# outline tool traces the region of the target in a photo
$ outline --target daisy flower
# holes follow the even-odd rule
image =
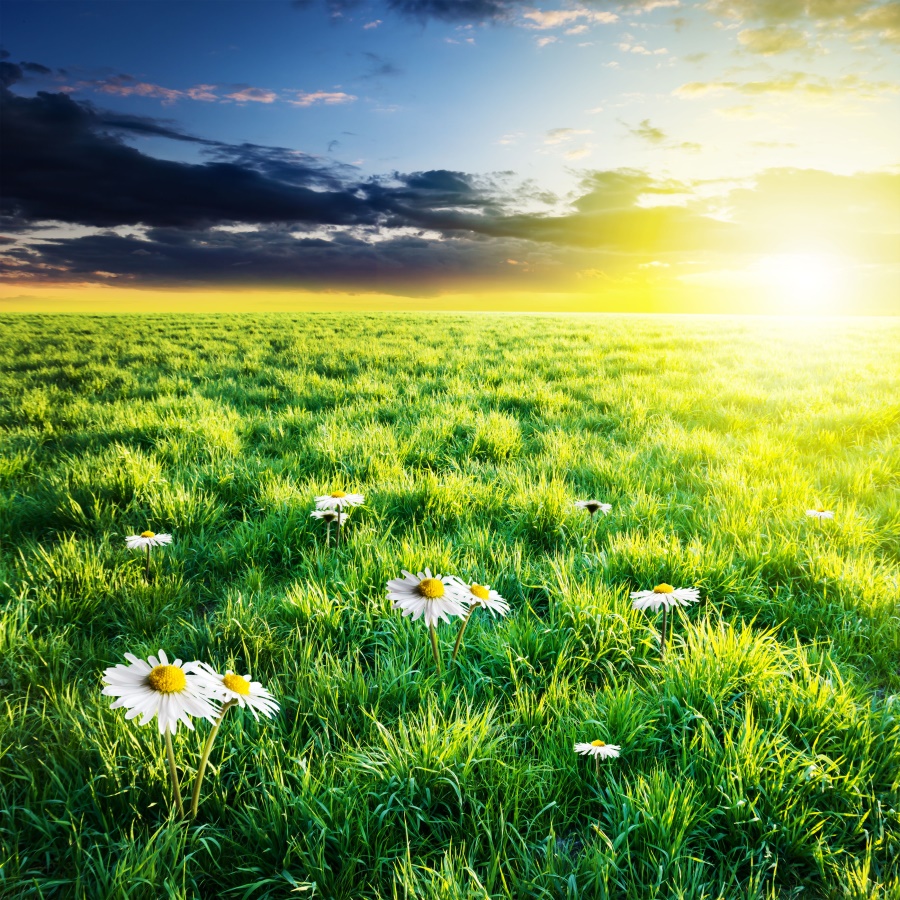
[[[363,494],[355,493],[346,493],[342,491],[335,491],[330,494],[315,497],[315,501],[317,509],[335,509],[342,510],[345,508],[358,506],[364,503],[365,498]]]
[[[820,506],[819,508],[806,510],[806,516],[821,520],[826,519],[833,519],[835,514],[833,511],[826,510]]]
[[[588,743],[575,743],[574,750],[581,755],[592,756],[600,758],[614,758],[619,757],[621,747],[618,745],[608,744],[598,739]]]
[[[250,675],[240,676],[229,670],[223,675],[218,673],[206,663],[199,663],[198,679],[203,685],[205,690],[226,705],[232,704],[249,709],[258,722],[257,710],[270,718],[279,708],[278,704],[267,690],[258,682],[250,681]]]
[[[258,682],[250,681],[250,675],[240,676],[229,670],[223,675],[218,673],[208,664],[199,663],[198,679],[206,690],[224,704],[203,749],[193,789],[190,813],[191,818],[196,816],[199,803],[202,782],[213,744],[226,713],[234,706],[249,709],[258,722],[257,711],[270,718],[280,708],[270,693]]]
[[[105,670],[103,695],[116,697],[110,708],[127,707],[126,720],[141,716],[140,726],[146,725],[156,716],[159,729],[164,737],[174,798],[179,815],[184,815],[171,735],[180,722],[193,731],[191,716],[206,718],[215,723],[217,711],[210,701],[214,700],[198,678],[199,662],[184,663],[179,658],[170,664],[164,651],[160,649],[158,658],[151,655],[146,662],[131,654],[124,654],[130,665],[119,664]]]
[[[498,614],[505,617],[510,610],[509,604],[496,590],[492,590],[489,585],[468,584],[460,579],[454,578],[459,590],[460,600],[464,603],[468,604],[471,610],[478,607],[486,609],[493,615]]]
[[[663,609],[663,621],[660,641],[660,648],[661,658],[664,658],[666,638],[668,612],[669,608],[686,607],[695,602],[699,602],[699,590],[695,588],[674,588],[671,584],[661,583],[651,591],[639,591],[631,593],[633,609],[649,609],[658,610],[661,605]],[[667,629],[671,632],[671,623]]]
[[[433,652],[439,673],[441,666],[434,627],[441,618],[449,623],[451,616],[465,616],[466,612],[461,595],[461,584],[452,576],[433,575],[427,567],[424,572],[415,575],[402,569],[403,578],[392,579],[387,583],[388,599],[392,600],[392,608],[401,610],[403,616],[411,616],[414,622],[422,616],[429,630]]]
[[[124,654],[130,665],[119,664],[105,670],[103,695],[117,698],[110,706],[114,708],[127,707],[126,721],[141,715],[140,726],[148,725],[156,716],[160,733],[176,732],[179,721],[192,731],[191,717],[205,718],[215,722],[217,710],[210,702],[213,698],[198,678],[199,662],[192,662],[185,664],[179,658],[170,664],[164,651],[160,649],[158,658],[151,655],[146,662],[129,653]]]
[[[151,548],[167,545],[172,542],[172,535],[165,533],[157,533],[147,530],[138,535],[131,535],[126,537],[126,544],[129,549],[146,550],[145,578],[149,583],[150,577],[150,558]]]
[[[161,546],[170,544],[172,540],[171,534],[163,533],[157,533],[147,530],[138,535],[131,535],[126,537],[127,549],[142,549]]]
[[[583,500],[575,501],[575,505],[576,507],[588,510],[592,518],[597,511],[601,512],[605,515],[611,511],[612,505],[608,503],[604,503],[597,500],[589,499],[591,500]]]
[[[665,609],[678,606],[688,606],[693,602],[699,602],[699,590],[695,588],[677,588],[663,582],[650,591],[637,591],[631,593],[633,609],[649,609],[658,610],[661,605]]]
[[[489,585],[469,584],[454,577],[461,602],[468,604],[469,608],[460,626],[452,654],[451,661],[456,659],[462,642],[463,635],[474,610],[480,607],[487,610],[493,615],[506,616],[510,609],[508,602],[496,591],[491,589]]]
[[[416,575],[402,569],[403,578],[392,579],[387,583],[388,599],[393,601],[392,608],[401,610],[403,616],[412,616],[413,622],[423,616],[426,626],[433,627],[441,618],[449,624],[451,616],[464,616],[466,612],[462,604],[461,586],[458,580],[452,576],[433,575],[428,568]]]

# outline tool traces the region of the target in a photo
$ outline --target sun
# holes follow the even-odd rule
[[[840,294],[845,268],[834,256],[820,252],[792,252],[768,255],[760,259],[756,265],[756,275],[765,287],[776,294],[783,311],[801,314],[826,313],[832,311]]]

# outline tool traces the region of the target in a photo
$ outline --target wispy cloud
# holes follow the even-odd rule
[[[720,21],[741,23],[760,22],[765,28],[786,29],[801,25],[828,35],[856,41],[872,37],[888,43],[900,43],[900,4],[895,0],[787,0],[783,2],[770,2],[758,0],[708,0],[707,9],[721,17]]]
[[[602,11],[590,10],[583,7],[578,7],[574,9],[554,10],[544,10],[532,9],[523,13],[524,25],[529,28],[544,30],[566,26],[577,22],[597,24],[610,24],[618,21],[618,15],[608,11]]]
[[[563,153],[563,157],[568,160],[574,161],[586,158],[594,151],[594,145],[589,143],[584,144],[584,145],[567,150]]]
[[[836,79],[832,79],[799,71],[794,71],[764,79],[748,81],[718,80],[689,82],[675,89],[674,94],[682,98],[693,98],[735,92],[750,96],[773,95],[795,96],[814,101],[827,101],[840,96],[851,96],[861,99],[872,100],[883,99],[885,95],[900,92],[900,85],[891,82],[871,81],[856,75],[846,75]]]
[[[544,145],[556,145],[564,143],[578,136],[585,135],[593,133],[592,129],[577,129],[566,127],[549,129],[545,134]]]
[[[246,86],[225,95],[225,98],[238,103],[246,103],[250,102],[268,104],[274,103],[279,97],[275,91],[248,86]]]
[[[134,96],[160,100],[164,104],[171,104],[188,96],[186,91],[167,88],[160,85],[139,81],[131,76],[121,74],[102,79],[82,80],[69,85],[64,85],[59,89],[65,93],[75,93],[83,91],[90,91],[108,96],[129,97]]]
[[[702,145],[696,142],[672,140],[664,130],[651,124],[650,119],[645,119],[635,126],[626,126],[632,136],[640,139],[653,146],[672,150],[672,149],[690,152],[701,152]]]
[[[766,56],[774,55],[795,50],[805,50],[810,48],[810,39],[802,30],[786,25],[775,25],[758,28],[742,30],[737,35],[739,43],[750,52]]]
[[[293,99],[286,101],[291,105],[306,108],[317,104],[332,105],[336,105],[354,102],[358,98],[354,95],[343,92],[332,92],[322,91],[310,92],[296,91]]]
[[[658,145],[664,143],[667,139],[666,133],[658,127],[652,126],[649,119],[644,119],[636,126],[629,129],[630,133],[634,136],[646,141],[651,144]]]
[[[142,81],[124,73],[100,79],[80,80],[70,84],[61,85],[58,89],[61,93],[70,94],[89,92],[108,96],[125,97],[140,97],[159,100],[166,106],[181,101],[190,101],[210,103],[258,103],[267,105],[282,102],[295,106],[309,107],[320,103],[330,105],[352,102],[359,99],[354,95],[341,91],[323,91],[307,92],[300,90],[279,91],[245,84],[197,84],[182,90]],[[372,54],[366,54],[379,64],[370,75],[397,74],[400,70]]]
[[[664,55],[668,54],[667,48],[649,49],[640,43],[633,43],[629,41],[624,41],[617,44],[618,49],[622,52],[645,56],[660,55]]]

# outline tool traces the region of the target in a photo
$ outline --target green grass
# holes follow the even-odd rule
[[[434,898],[685,898],[900,898],[900,322],[780,323],[764,320],[353,314],[292,316],[0,317],[0,895],[4,898]],[[140,729],[100,695],[102,672],[129,651],[145,656],[159,650],[251,673],[271,689],[283,707],[272,722],[229,714],[214,751],[197,822],[186,827],[170,812],[165,758],[156,726]],[[425,629],[389,609],[386,580],[425,565],[492,584],[513,606],[508,620],[472,619],[459,665],[437,678]],[[663,582],[701,588],[701,602],[679,617],[664,664],[657,658],[657,617],[631,610],[627,593]],[[309,518],[313,496],[338,487],[366,493],[339,551],[323,548],[321,524]],[[155,581],[144,584],[141,558],[124,548],[124,535],[147,528],[174,533],[175,543],[155,556]],[[599,769],[573,752],[573,743],[596,738],[622,745],[622,755]],[[187,784],[209,724],[175,737]],[[614,504],[611,515],[592,521],[571,503],[591,495]],[[836,519],[817,524],[803,512],[821,503]],[[456,630],[440,628],[446,663]]]

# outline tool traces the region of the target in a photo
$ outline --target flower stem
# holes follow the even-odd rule
[[[475,607],[471,605],[468,611],[460,626],[453,650],[451,661],[455,661],[462,643],[464,633],[470,618]]]
[[[668,609],[667,605],[664,605],[664,612],[661,636],[660,653],[661,651],[661,660],[663,660],[665,656],[666,633],[667,627]]]
[[[165,733],[165,741],[171,780],[176,807],[179,817],[184,818],[184,811],[174,755],[171,733],[167,726]]]
[[[429,629],[431,644],[438,674],[442,675],[442,669],[438,647],[438,643],[436,633],[433,624],[429,624]]]
[[[147,544],[146,549],[145,579],[148,584],[150,581],[150,567],[151,549],[150,544]]]
[[[331,523],[327,521],[326,526],[326,547],[330,547]]]
[[[342,528],[341,517],[341,507],[338,507],[337,510],[338,516],[336,524],[336,548],[339,548],[341,544],[341,532]]]
[[[198,768],[192,795],[190,814],[191,819],[196,817],[199,802],[201,786],[205,771],[214,741],[225,715],[229,709],[238,702],[235,700],[230,700],[223,707],[216,723],[213,727],[204,746]]]

